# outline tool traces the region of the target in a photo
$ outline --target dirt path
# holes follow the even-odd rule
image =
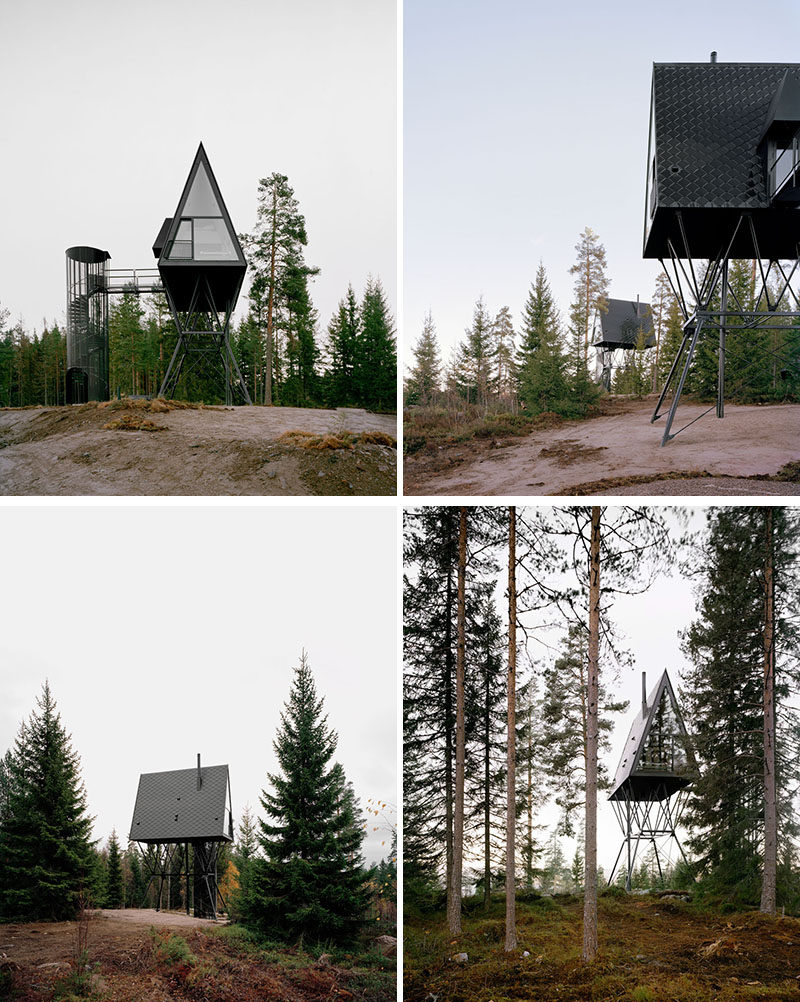
[[[314,961],[314,957],[293,947],[257,950],[250,941],[209,920],[194,919],[183,914],[130,909],[94,911],[85,929],[93,992],[91,997],[110,1002],[167,1002],[191,999],[206,1002],[258,1002],[269,999],[285,1002],[317,1002],[334,999],[350,999],[359,1002],[388,1002],[396,996],[395,959],[380,960],[381,970],[360,968],[355,962],[345,967]],[[57,985],[73,973],[78,948],[76,922],[39,923],[0,924],[0,999],[10,998],[20,1002],[50,1002]],[[167,948],[174,937],[180,937],[173,953]]]
[[[393,415],[375,415],[362,410],[329,410],[249,407],[186,409],[149,413],[87,406],[0,410],[0,495],[383,495],[396,493],[396,450],[380,444],[357,444],[355,449],[317,453],[277,441],[288,430],[321,434],[347,431],[356,435],[371,431],[396,436],[396,421]],[[148,419],[161,430],[150,432],[105,429],[103,425],[128,413]]]
[[[727,405],[723,421],[708,414],[662,448],[663,420],[650,425],[653,403],[650,399],[632,403],[627,412],[535,432],[520,440],[505,440],[499,447],[470,458],[450,469],[429,474],[412,457],[406,462],[405,495],[553,495],[583,493],[616,494],[739,495],[800,495],[800,484],[744,480],[755,475],[774,475],[787,464],[800,460],[800,405],[748,406]],[[705,406],[682,404],[675,421],[678,428],[703,412]],[[669,474],[680,474],[679,479],[666,479]],[[633,476],[639,483],[624,483]]]

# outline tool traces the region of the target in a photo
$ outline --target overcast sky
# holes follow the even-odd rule
[[[152,245],[164,218],[173,214],[199,143],[203,141],[237,233],[249,231],[255,224],[258,180],[276,171],[287,175],[305,216],[309,241],[305,260],[322,270],[310,287],[323,330],[351,282],[359,297],[369,274],[380,278],[396,316],[396,12],[394,0],[231,0],[223,6],[212,0],[141,0],[133,6],[89,0],[67,4],[51,0],[1,4],[0,131],[3,141],[3,237],[0,247],[0,305],[10,310],[12,323],[22,316],[29,329],[64,317],[66,247],[86,244],[110,251],[112,268],[153,268]]]
[[[331,508],[95,507],[7,507],[3,513],[6,528],[0,592],[3,626],[0,636],[0,754],[4,753],[29,715],[46,677],[81,761],[95,837],[105,840],[113,828],[127,838],[140,773],[194,767],[198,751],[205,765],[229,764],[235,823],[246,802],[263,817],[258,798],[276,764],[272,744],[301,650],[305,647],[329,721],[340,737],[335,755],[363,803],[369,796],[388,803],[387,820],[396,821],[396,512],[386,508]],[[369,862],[388,855],[391,835],[372,819],[364,849]]]
[[[481,294],[492,315],[507,304],[517,326],[528,290],[542,259],[563,318],[567,313],[575,280],[568,274],[580,233],[590,225],[606,247],[611,298],[650,301],[660,264],[641,260],[652,62],[707,61],[713,49],[722,61],[797,62],[800,58],[800,6],[788,0],[773,0],[756,8],[744,0],[675,0],[667,6],[622,0],[604,4],[580,0],[569,3],[464,0],[457,9],[443,0],[406,0],[404,7],[404,283],[405,362],[414,361],[409,348],[418,339],[426,312],[432,310],[445,362],[471,322],[474,304]]]

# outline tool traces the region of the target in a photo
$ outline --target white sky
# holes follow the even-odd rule
[[[445,362],[471,322],[474,304],[481,293],[492,315],[507,304],[516,325],[541,258],[565,321],[572,296],[575,244],[586,225],[597,232],[606,248],[611,297],[650,300],[660,264],[641,259],[652,62],[707,61],[713,49],[721,61],[797,62],[800,57],[800,6],[787,0],[772,0],[756,8],[744,0],[675,0],[667,5],[620,0],[602,4],[581,0],[565,3],[466,0],[456,8],[443,0],[406,0],[404,7],[404,364],[414,362],[409,348],[418,339],[426,312],[432,310]]]
[[[51,0],[1,4],[0,133],[3,137],[3,240],[0,244],[0,304],[41,332],[43,319],[62,321],[65,305],[65,248],[86,243],[110,251],[110,268],[152,268],[157,264],[150,249],[164,218],[173,214],[199,143],[202,139],[237,233],[249,231],[255,224],[258,180],[276,171],[288,176],[308,225],[307,262],[322,269],[310,286],[323,331],[350,282],[360,297],[369,274],[380,277],[392,311],[396,316],[396,90],[396,10],[394,0],[230,0],[224,6],[210,0],[141,0],[133,6],[89,0],[67,4]],[[242,297],[237,316],[247,307]]]
[[[272,743],[301,650],[305,646],[330,723],[340,736],[336,755],[362,801],[374,797],[397,809],[396,730],[396,514],[392,509],[363,507],[245,508],[120,506],[116,507],[6,507],[0,598],[0,755],[6,751],[33,707],[46,677],[81,760],[90,813],[97,818],[93,835],[105,840],[114,826],[123,839],[127,838],[140,773],[193,767],[199,751],[205,765],[229,764],[235,824],[246,802],[263,817],[258,798],[276,764]],[[369,825],[364,854],[370,862],[389,855],[390,835]]]

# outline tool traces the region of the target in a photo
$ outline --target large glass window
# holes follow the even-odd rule
[[[192,221],[188,219],[181,219],[171,248],[168,254],[168,259],[172,260],[181,259],[192,259]]]
[[[638,768],[649,771],[661,771],[682,775],[687,771],[688,767],[684,736],[667,690],[662,695],[654,716],[646,742],[641,751]]]
[[[800,164],[800,139],[796,136],[792,141],[770,144],[770,160],[768,165],[770,188],[770,194],[775,195],[787,184],[797,185],[797,171]]]
[[[213,193],[209,179],[203,163],[201,161],[191,187],[186,202],[183,208],[183,213],[188,216],[220,216],[222,211]]]
[[[237,261],[238,257],[229,233],[223,219],[219,218],[195,218],[194,222],[194,261]]]

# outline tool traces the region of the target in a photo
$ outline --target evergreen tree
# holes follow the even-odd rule
[[[306,938],[313,941],[347,941],[355,935],[363,921],[367,898],[359,856],[364,833],[354,813],[354,798],[345,781],[342,767],[330,763],[338,740],[323,714],[323,700],[318,698],[311,670],[303,651],[274,744],[281,773],[269,775],[272,792],[262,792],[261,803],[271,821],[259,821],[259,844],[264,856],[252,860],[252,891],[247,904],[247,922],[260,930],[283,939]]]
[[[125,893],[119,843],[114,829],[109,840],[108,848],[106,893],[105,897],[106,907],[111,908],[119,908],[124,906],[125,900]]]
[[[571,359],[571,391],[576,401],[585,408],[596,398],[598,391],[591,381],[589,370],[589,344],[592,321],[596,310],[605,311],[607,307],[608,280],[605,273],[606,265],[605,250],[597,235],[590,227],[586,227],[575,248],[577,255],[576,263],[570,268],[570,274],[575,275],[575,297],[570,307]]]
[[[517,358],[519,385],[518,393],[523,406],[528,413],[535,414],[551,411],[561,413],[566,411],[568,394],[565,376],[565,362],[559,346],[560,334],[560,322],[543,265],[539,264],[535,282],[530,289],[523,313],[521,343]]]
[[[685,819],[692,832],[690,842],[706,885],[744,903],[758,901],[764,824],[763,794],[764,772],[764,509],[740,507],[711,510],[706,535],[696,560],[702,590],[697,619],[686,632],[683,645],[693,667],[686,677],[686,695],[699,759],[707,765],[693,785]],[[800,775],[796,761],[797,724],[784,706],[790,693],[796,689],[800,674],[797,627],[794,614],[798,599],[797,572],[798,516],[792,509],[771,508],[774,538],[774,666],[776,777],[778,812],[778,856],[797,833],[791,806]],[[779,901],[785,890],[778,884]]]
[[[361,318],[355,293],[350,284],[345,299],[339,302],[337,312],[328,325],[328,335],[327,352],[328,356],[327,393],[328,402],[334,406],[340,406],[357,401],[355,376],[361,329]]]
[[[140,851],[135,842],[129,842],[123,858],[123,871],[125,882],[125,898],[130,907],[138,908],[142,906],[146,885],[142,872]]]
[[[396,411],[397,373],[397,363],[394,324],[380,280],[370,278],[365,289],[360,312],[360,332],[354,376],[358,398],[361,405],[371,410]]]
[[[415,359],[415,363],[406,382],[406,396],[408,404],[430,405],[441,390],[441,359],[435,326],[430,311],[425,318],[422,332],[416,344],[412,349]]]
[[[303,351],[308,354],[308,329],[301,333],[290,326],[294,318],[291,309],[279,311],[279,297],[293,297],[302,302],[303,323],[307,322],[307,307],[297,287],[300,277],[315,274],[319,271],[304,264],[303,250],[308,243],[304,219],[287,176],[274,173],[259,181],[257,219],[254,232],[240,237],[251,268],[256,294],[266,301],[266,309],[254,311],[254,319],[264,323],[260,331],[264,345],[264,382],[263,399],[266,406],[273,403],[273,371],[280,360],[275,358],[276,335],[282,326],[285,332],[293,330],[297,340],[304,342]]]
[[[61,722],[49,685],[46,681],[37,700],[38,708],[20,728],[13,755],[8,813],[0,828],[0,918],[27,920],[64,920],[74,917],[80,890],[89,886],[92,855],[90,838],[91,820],[86,814],[85,792],[80,777],[79,759]]]
[[[515,393],[517,380],[514,359],[514,344],[515,334],[509,308],[504,305],[494,318],[492,329],[494,371],[491,380],[490,387],[493,394],[501,400],[507,401],[511,404],[515,403]]]
[[[556,803],[562,812],[561,827],[567,836],[575,835],[573,816],[583,803],[587,750],[586,689],[587,685],[588,651],[586,631],[574,623],[569,629],[560,656],[545,668],[543,679],[542,722],[549,737],[542,750],[544,769]],[[626,711],[628,703],[615,700],[608,694],[607,685],[601,683],[599,690],[598,725],[599,730],[598,789],[608,788],[608,778],[602,763],[610,751],[610,736],[614,726],[613,714]]]
[[[493,322],[481,297],[475,305],[471,326],[465,332],[466,336],[460,347],[459,370],[459,380],[467,400],[483,407],[488,406],[491,377]]]

